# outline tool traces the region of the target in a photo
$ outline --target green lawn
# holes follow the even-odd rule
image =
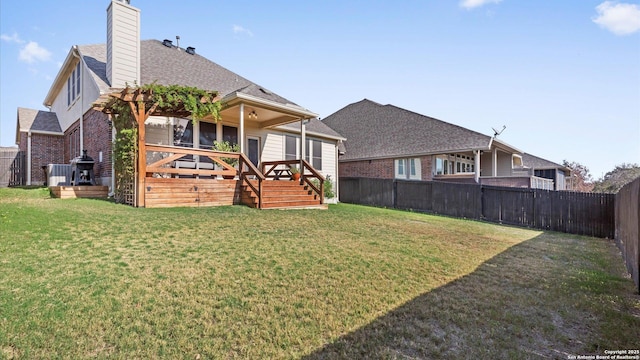
[[[310,358],[565,358],[570,354],[602,354],[609,349],[637,349],[640,336],[640,300],[612,241],[553,233],[399,211],[342,204],[330,206],[329,210],[261,211],[240,206],[212,208],[138,209],[99,200],[52,200],[45,189],[0,189],[0,358],[186,358]]]

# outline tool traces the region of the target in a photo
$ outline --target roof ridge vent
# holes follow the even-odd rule
[[[173,40],[165,39],[164,39],[162,43],[163,45],[167,47],[171,47],[173,46],[172,41]]]
[[[190,46],[186,48],[186,53],[187,53],[191,55],[195,55],[195,47],[192,47]]]

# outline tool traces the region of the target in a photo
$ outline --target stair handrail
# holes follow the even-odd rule
[[[321,203],[324,203],[324,186],[325,178],[310,165],[306,160],[303,159],[299,161],[303,164],[303,169],[300,171],[301,175],[301,181],[304,185],[305,183],[320,197]],[[310,180],[306,179],[309,177],[318,179],[320,187],[319,190]],[[306,170],[309,170],[311,172],[311,176],[306,175]]]
[[[244,153],[240,153],[239,170],[239,175],[241,184],[245,183],[257,194],[258,198],[258,208],[261,209],[263,205],[263,181],[265,180],[265,176],[262,173],[249,159]],[[258,181],[258,189],[249,180],[247,176],[252,175],[256,177]],[[248,170],[244,172],[244,166],[245,164]]]

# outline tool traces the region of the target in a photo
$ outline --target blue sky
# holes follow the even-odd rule
[[[325,117],[347,105],[365,98],[384,104],[391,104],[489,135],[506,125],[500,139],[526,152],[560,163],[565,159],[586,165],[596,179],[622,162],[640,163],[640,3],[636,1],[569,0],[555,1],[491,0],[439,1],[211,1],[189,0],[173,1],[131,0],[132,5],[141,9],[141,39],[174,39],[179,34],[181,46],[194,46],[199,54]],[[57,72],[72,45],[104,43],[106,38],[106,10],[109,0],[71,0],[30,2],[0,1],[0,146],[14,146],[17,106],[46,110],[42,103]]]

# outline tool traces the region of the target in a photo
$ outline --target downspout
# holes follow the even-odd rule
[[[32,134],[31,130],[28,131],[27,146],[27,178],[26,185],[31,185],[31,151],[31,140]]]
[[[84,112],[84,94],[83,90],[84,86],[84,67],[82,63],[82,59],[79,53],[78,46],[74,44],[74,49],[72,52],[73,56],[79,59],[80,65],[80,89],[81,105],[80,103],[81,109],[81,113],[79,122],[80,138],[80,145],[81,155],[84,148],[83,124]]]

